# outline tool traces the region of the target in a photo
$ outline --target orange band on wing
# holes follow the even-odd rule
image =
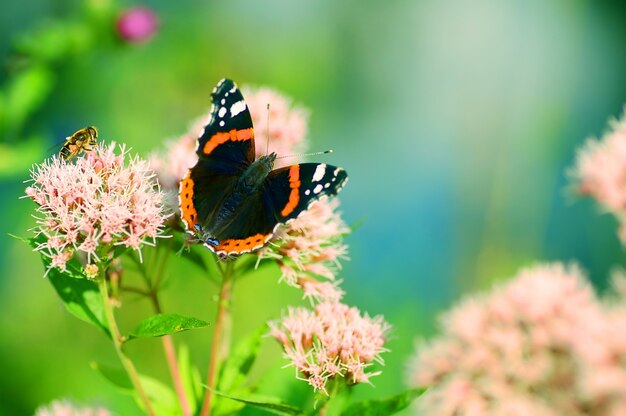
[[[247,129],[240,129],[242,130],[233,129],[227,132],[219,132],[213,135],[205,144],[203,148],[203,153],[207,155],[211,153],[215,148],[224,143],[228,141],[245,141],[249,140],[253,138],[253,128],[249,128]]]
[[[274,233],[264,234],[260,234],[260,233],[244,239],[228,239],[221,241],[219,245],[214,250],[219,253],[222,252],[226,254],[237,254],[254,250],[263,246]]]
[[[194,185],[194,181],[190,177],[190,172],[188,172],[181,182],[179,191],[181,216],[188,229],[194,231],[194,228],[197,223],[197,213],[193,203]]]
[[[289,185],[291,189],[287,203],[281,212],[281,216],[285,217],[292,213],[298,204],[300,200],[299,187],[300,189],[301,183],[299,176],[300,174],[300,165],[292,165],[289,171]]]

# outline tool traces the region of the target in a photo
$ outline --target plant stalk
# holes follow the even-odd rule
[[[105,315],[111,332],[111,337],[115,347],[116,352],[130,379],[140,400],[144,404],[146,412],[151,416],[156,415],[142,385],[138,374],[132,362],[124,353],[122,349],[122,344],[123,340],[116,322],[108,293],[106,280],[104,273],[100,273],[98,280],[99,290],[101,294],[104,306]]]
[[[232,291],[233,281],[234,261],[229,261],[224,268],[219,268],[222,272],[222,279],[218,302],[215,326],[210,353],[209,364],[207,376],[207,387],[200,416],[210,416],[213,395],[213,391],[216,387],[216,378],[218,373],[220,361],[227,354],[230,341],[229,333],[225,332],[230,316],[230,300]]]

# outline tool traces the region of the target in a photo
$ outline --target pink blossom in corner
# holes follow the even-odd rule
[[[580,192],[591,196],[595,199],[606,209],[620,216],[626,213],[626,121],[622,119],[613,123],[609,132],[605,134],[601,140],[589,139],[578,151],[576,164],[573,175],[578,184]]]
[[[91,407],[80,407],[76,406],[67,400],[56,400],[48,405],[40,407],[35,411],[35,416],[110,416],[111,414],[109,411],[103,408]]]
[[[52,259],[51,266],[64,270],[74,253],[84,254],[88,264],[97,263],[117,245],[139,250],[143,244],[150,244],[160,234],[166,215],[163,205],[163,195],[159,190],[152,171],[146,162],[137,157],[129,158],[123,145],[116,153],[116,143],[110,145],[100,144],[92,151],[70,163],[55,157],[33,168],[31,172],[31,184],[26,189],[25,194],[37,204],[37,225],[34,229],[36,235],[46,236],[45,240],[35,250]]]
[[[293,286],[300,287],[309,286],[305,291],[305,295],[317,298],[325,292],[330,295],[330,300],[335,299],[338,293],[328,286],[322,287],[312,287],[311,278],[333,280],[338,270],[341,266],[340,260],[347,258],[347,246],[343,242],[343,236],[351,231],[343,221],[337,209],[339,204],[337,199],[323,199],[312,204],[308,210],[303,212],[295,219],[280,227],[268,245],[257,252],[259,259],[273,259],[278,262],[282,275],[280,279]]]
[[[421,343],[407,373],[410,385],[431,387],[418,404],[418,410],[426,414],[449,415],[461,414],[562,415],[606,415],[609,408],[622,409],[626,400],[624,363],[614,359],[625,351],[626,345],[626,328],[610,327],[605,310],[577,268],[554,264],[522,270],[513,280],[487,294],[471,298],[463,302],[444,317],[442,335],[427,343]]]
[[[362,316],[357,308],[334,302],[324,302],[317,305],[313,311],[303,308],[289,308],[287,315],[279,321],[269,323],[271,330],[270,334],[281,344],[286,357],[296,369],[297,378],[307,381],[315,390],[320,390],[326,393],[326,382],[341,376],[348,384],[367,383],[370,378],[381,373],[367,371],[374,361],[382,363],[381,353],[386,351],[383,347],[390,328],[380,315],[371,319],[367,314]]]
[[[152,38],[158,28],[158,19],[156,13],[151,9],[147,7],[135,7],[124,11],[119,17],[116,24],[118,33],[121,38],[129,42],[136,43],[144,42]]]

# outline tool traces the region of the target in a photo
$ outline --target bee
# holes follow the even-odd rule
[[[92,126],[88,126],[77,131],[70,136],[67,137],[60,150],[58,156],[64,160],[69,161],[73,159],[83,151],[91,151],[97,143],[98,132],[96,128]]]

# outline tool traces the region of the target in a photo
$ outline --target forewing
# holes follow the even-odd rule
[[[336,195],[346,183],[348,178],[346,171],[342,168],[320,163],[304,163],[281,168],[270,172],[265,184],[267,191],[271,198],[275,216],[278,222],[284,222],[297,217],[300,213],[308,208],[310,204],[324,196]]]
[[[199,159],[210,160],[215,167],[235,167],[241,171],[255,160],[255,146],[252,120],[247,106],[240,91],[234,82],[228,79],[222,79],[211,93],[212,105],[210,119],[198,141],[197,152]]]

